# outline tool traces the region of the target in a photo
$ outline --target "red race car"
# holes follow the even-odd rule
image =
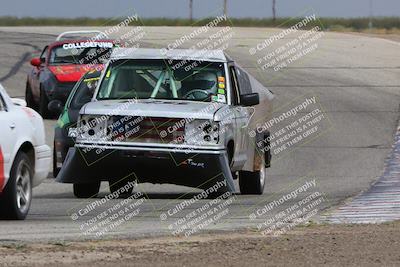
[[[48,109],[48,103],[52,100],[57,99],[64,103],[75,84],[85,73],[92,69],[102,69],[104,64],[108,59],[113,48],[120,45],[115,41],[108,39],[105,33],[97,31],[74,31],[72,32],[65,32],[59,35],[55,42],[45,47],[42,52],[39,58],[34,58],[31,60],[32,70],[28,75],[26,86],[26,92],[25,97],[28,106],[39,111],[43,118],[48,118],[58,114],[52,114]],[[90,34],[96,34],[95,37],[82,39],[69,39],[65,36],[76,36],[80,34]]]

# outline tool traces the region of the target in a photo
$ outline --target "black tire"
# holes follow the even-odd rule
[[[54,178],[56,178],[60,170],[61,169],[57,167],[57,159],[55,145],[54,143],[53,148],[53,174]]]
[[[45,93],[43,89],[41,89],[40,92],[39,108],[39,112],[43,119],[47,119],[51,118],[52,114],[51,113],[48,109],[48,105],[49,101],[46,94]]]
[[[228,160],[229,165],[232,170],[232,163],[234,151],[233,152],[234,147],[233,149],[233,144],[227,148]],[[232,177],[235,181],[238,177],[236,173],[236,171],[232,171],[231,173],[232,175]]]
[[[99,192],[100,186],[100,182],[96,182],[92,183],[79,183],[81,184],[74,183],[73,186],[73,190],[75,197],[80,198],[92,198],[97,197],[97,195]]]
[[[239,185],[241,194],[244,194],[259,195],[263,194],[264,189],[266,180],[266,171],[264,159],[266,157],[262,156],[261,161],[262,159],[262,170],[253,172],[247,171],[239,171]],[[259,152],[254,152],[257,153]]]
[[[37,104],[34,100],[33,94],[29,84],[27,84],[26,87],[25,98],[27,105],[27,107],[31,108],[35,110],[37,110]]]
[[[32,197],[32,183],[33,171],[32,164],[28,157],[25,153],[19,152],[16,157],[11,168],[10,177],[1,195],[0,200],[0,217],[4,219],[19,220],[24,220],[28,213],[30,208]]]
[[[122,188],[126,186],[129,182],[134,182],[131,180],[123,179],[119,181],[109,181],[109,188],[111,193],[119,192],[120,188]],[[128,197],[132,194],[133,188],[134,187],[129,187],[123,193],[119,194],[119,197],[123,198]]]

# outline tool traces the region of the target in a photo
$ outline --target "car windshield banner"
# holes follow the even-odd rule
[[[113,48],[113,43],[111,42],[79,42],[75,43],[67,43],[63,45],[63,48],[66,49],[73,49],[92,48]]]

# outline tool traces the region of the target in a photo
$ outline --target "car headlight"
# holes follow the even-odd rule
[[[73,127],[69,127],[68,130],[68,137],[75,138],[77,138],[78,135],[77,128]]]
[[[218,144],[219,138],[219,123],[207,120],[195,120],[185,124],[185,143],[191,145],[214,144]]]
[[[81,140],[85,140],[108,141],[109,131],[107,126],[109,118],[108,116],[86,115],[81,115],[78,121],[77,126],[78,126],[76,132],[77,137],[77,141]]]

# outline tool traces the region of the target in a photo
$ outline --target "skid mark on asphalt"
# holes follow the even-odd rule
[[[8,41],[12,40],[13,41],[7,43],[7,42],[4,44],[10,44],[15,45],[26,46],[31,48],[34,50],[31,52],[26,52],[22,54],[20,58],[13,66],[7,74],[1,77],[0,78],[0,82],[4,82],[18,73],[24,64],[25,63],[30,59],[33,53],[37,53],[41,51],[41,49],[39,46],[32,43],[23,42],[19,41],[14,41],[15,37],[12,33],[8,33],[0,32]],[[29,37],[29,34],[25,34],[28,35]]]
[[[41,52],[41,48],[39,46],[28,43],[20,42],[12,42],[11,44],[19,45],[24,46],[30,47],[34,49],[34,52]]]
[[[379,178],[377,182],[372,185],[370,189],[354,198],[351,202],[339,208],[332,213],[321,218],[322,221],[334,223],[379,223],[392,221],[400,219],[400,124],[395,137],[395,141],[390,155],[386,161],[383,175]]]
[[[17,74],[20,69],[26,61],[30,59],[31,55],[31,53],[29,52],[27,52],[23,54],[16,64],[14,64],[14,65],[7,74],[2,77],[0,77],[0,82],[3,82],[10,78],[16,74]]]
[[[26,46],[30,47],[34,49],[36,49],[32,52],[27,52],[23,54],[20,58],[14,65],[7,74],[2,77],[0,77],[0,82],[3,82],[15,75],[16,75],[26,61],[28,61],[31,57],[33,53],[35,53],[40,52],[40,48],[37,46],[30,44],[18,42],[14,42],[11,44]]]

